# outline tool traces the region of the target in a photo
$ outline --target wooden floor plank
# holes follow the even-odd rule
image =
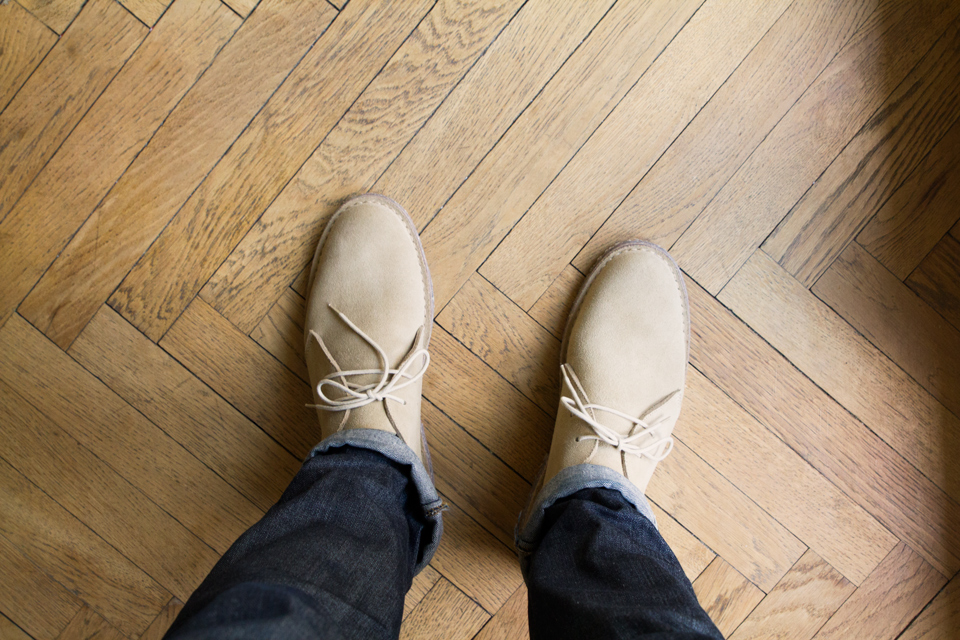
[[[429,0],[418,0],[384,6],[373,0],[354,0],[347,5],[206,178],[110,298],[111,305],[154,341],[159,340],[257,219],[408,36],[432,4]],[[344,73],[344,61],[349,61],[349,73]]]
[[[947,575],[960,568],[960,533],[960,506],[932,482],[798,370],[785,358],[695,283],[687,280],[691,309],[691,363],[845,493],[900,539],[908,541],[922,556]]]
[[[677,137],[789,6],[790,0],[767,1],[762,3],[707,0],[593,135],[588,140],[478,271],[524,310],[529,309],[596,230]],[[611,149],[617,149],[617,162],[610,162]],[[622,143],[631,137],[639,143],[633,146]]]
[[[439,573],[490,613],[498,611],[521,584],[522,580],[515,550],[499,541],[442,494],[441,496],[450,508],[443,515],[443,536],[431,564]]]
[[[38,406],[62,428],[217,551],[224,552],[234,540],[259,518],[262,512],[170,437],[131,407],[105,385],[46,339],[16,314],[0,331],[0,378],[31,404]]]
[[[9,304],[26,295],[89,215],[208,65],[239,24],[238,18],[217,0],[200,0],[196,2],[176,2],[124,67],[31,185],[3,223],[7,231],[19,238],[15,248],[6,254],[3,272],[8,282],[4,299]],[[49,292],[41,286],[21,306],[21,314],[65,349],[74,335],[63,336],[50,329],[53,313],[47,309]]]
[[[763,241],[855,134],[884,102],[892,90],[929,49],[960,12],[960,5],[943,0],[920,3],[883,2],[738,170],[673,246],[674,256],[689,275],[711,293],[716,294]],[[896,56],[885,56],[883,51],[898,51]]]
[[[893,640],[935,595],[947,580],[905,544],[900,543],[863,584],[840,608],[814,638],[824,640],[856,637],[865,640]]]
[[[519,0],[440,0],[337,124],[202,289],[202,298],[245,332],[250,332],[299,271],[310,261],[327,220],[346,197],[367,191],[442,102],[521,5]],[[584,12],[578,5],[560,13],[578,15]]]
[[[531,308],[528,313],[533,318],[553,335],[561,340],[566,325],[569,312],[584,281],[584,275],[571,265],[567,265],[558,277]]]
[[[659,0],[647,3],[619,3],[611,10],[452,196],[423,232],[423,242],[434,279],[436,307],[441,309],[497,245],[607,116],[698,8],[702,0],[684,0],[681,4]]]
[[[42,23],[16,2],[0,6],[0,48],[3,52],[3,56],[0,60],[0,113],[5,108],[51,48],[57,42],[57,37]]]
[[[293,0],[267,0],[239,29],[102,202],[73,237],[30,296],[34,318],[60,345],[69,345],[171,219],[202,180],[336,15],[325,2],[303,4]]]
[[[239,15],[245,18],[257,7],[260,0],[223,0],[225,4],[235,11]],[[342,9],[342,5],[336,7]]]
[[[848,581],[837,571],[810,549],[801,558],[740,625],[730,640],[749,640],[771,638],[782,640],[809,640],[838,609],[855,590],[855,586]]]
[[[320,439],[320,428],[315,411],[305,406],[312,401],[309,384],[301,380],[204,302],[198,298],[187,309],[159,345],[296,457],[301,460]]]
[[[701,605],[725,637],[729,636],[750,613],[764,597],[764,593],[741,575],[720,557],[717,557],[692,585]]]
[[[496,613],[476,636],[476,640],[529,640],[528,609],[527,587],[522,584],[511,597]]]
[[[521,309],[476,272],[437,317],[437,323],[507,379],[548,413],[555,413],[559,401],[560,387],[559,341],[549,334]]]
[[[18,0],[16,1],[38,18],[52,30],[58,34],[63,34],[81,11],[85,4],[85,0],[64,0],[60,2],[51,2],[47,0]]]
[[[305,299],[292,289],[287,288],[269,311],[250,334],[251,338],[305,382],[310,382],[303,354],[304,345]]]
[[[875,9],[875,3],[801,0],[793,2],[729,78],[617,209],[576,256],[573,264],[586,274],[605,249],[622,240],[640,238],[668,247],[674,243],[760,143],[766,135]]]
[[[126,640],[126,636],[90,607],[84,606],[59,636],[57,640]]]
[[[167,9],[171,0],[117,0],[129,11],[148,26],[153,27]]]
[[[219,555],[43,414],[21,398],[5,384],[0,381],[0,403],[5,419],[0,429],[0,441],[13,466],[79,520],[132,561],[171,593],[185,599],[193,592],[217,561]]]
[[[648,500],[657,522],[658,530],[678,560],[688,579],[692,581],[698,577],[717,555],[666,512],[661,509],[654,501]]]
[[[0,610],[35,640],[53,640],[81,608],[82,602],[62,585],[56,582],[23,555],[6,537],[0,535],[0,566],[4,566],[4,579],[0,581]],[[5,518],[11,517],[12,513],[3,512]]]
[[[72,357],[224,479],[263,511],[273,506],[300,467],[300,462],[164,351],[149,340],[108,307],[104,306],[74,343],[69,352]]]
[[[409,615],[423,599],[426,595],[441,578],[440,574],[432,567],[428,565],[418,574],[414,577],[410,588],[405,596],[404,605],[403,619],[406,619]]]
[[[185,604],[176,598],[173,598],[168,602],[141,636],[139,640],[161,640],[172,624]]]
[[[91,0],[74,25],[61,38],[16,95],[0,117],[0,163],[5,169],[0,179],[0,220],[4,219],[21,195],[141,42],[147,31],[136,19],[111,0]]]
[[[443,208],[446,202],[558,70],[610,10],[621,27],[629,29],[631,24],[646,8],[639,5],[612,8],[610,0],[593,0],[572,5],[539,0],[526,3],[462,81],[375,184],[374,189],[394,198],[408,209],[420,230]]]
[[[35,640],[3,614],[0,612],[0,638],[4,638],[4,640]]]
[[[960,358],[960,332],[922,300],[856,243],[851,243],[813,288],[813,292],[955,415],[960,415],[960,374],[955,365]],[[946,437],[953,430],[956,440],[952,446],[948,437],[935,444],[943,457],[948,459],[960,454],[960,421],[943,417],[938,428]],[[960,490],[951,494],[960,501]],[[935,407],[938,414],[944,413],[942,407]]]
[[[811,286],[918,165],[960,115],[960,23],[954,22],[926,55],[919,62],[805,194],[762,245],[765,251],[804,285]]]
[[[950,640],[955,639],[960,628],[960,579],[954,577],[951,581],[910,625],[899,640]]]
[[[956,328],[960,330],[960,242],[950,234],[946,234],[914,271],[905,282],[916,294]]]
[[[763,252],[758,251],[723,291],[719,299],[823,389],[954,499],[960,501],[960,478],[953,472],[955,456],[960,455],[960,421],[885,355],[856,332],[843,318],[821,302]],[[823,295],[832,289],[839,295],[859,296],[848,283],[841,288],[832,273],[821,295],[833,301],[834,295]],[[887,273],[896,285],[906,289],[895,277]]]
[[[534,481],[549,449],[553,428],[553,419],[461,344],[441,327],[435,324],[431,342],[431,365],[424,378],[423,388],[424,396],[530,483]]]
[[[921,163],[875,215],[857,237],[857,241],[901,280],[908,277],[960,217],[955,205],[960,199],[960,122],[956,122]]]
[[[136,636],[148,626],[156,613],[171,597],[169,593],[20,474],[4,460],[0,460],[0,511],[5,515],[0,520],[0,533],[20,549],[29,560],[91,606],[126,634]]]
[[[475,635],[490,617],[481,607],[467,597],[445,578],[441,578],[408,617],[404,621],[400,631],[400,640],[411,640],[443,638],[454,640],[467,640]]]
[[[429,402],[425,401],[422,406],[423,423],[427,433],[437,488],[508,546],[514,544],[514,531],[520,512],[526,504],[531,492],[531,485],[496,457],[478,441]]]

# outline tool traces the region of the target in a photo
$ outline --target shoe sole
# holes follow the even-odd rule
[[[428,348],[432,333],[432,328],[435,306],[432,279],[417,228],[409,213],[398,203],[390,197],[379,194],[362,194],[348,198],[343,202],[327,223],[318,242],[311,265],[307,288],[308,296],[313,292],[313,282],[318,264],[318,258],[334,223],[350,203],[362,199],[368,201],[377,202],[398,214],[405,223],[418,250],[420,263],[423,271],[423,281],[426,288],[426,317],[423,348]],[[423,423],[421,421],[421,445],[423,453],[423,462],[432,480],[434,475]]]
[[[687,362],[689,362],[690,342],[690,327],[689,304],[687,291],[682,273],[676,262],[666,250],[655,244],[640,240],[631,240],[618,243],[606,251],[599,259],[587,276],[577,295],[568,315],[561,343],[560,364],[566,363],[569,335],[577,317],[583,300],[592,283],[605,266],[616,256],[628,251],[641,250],[652,250],[667,261],[672,266],[677,284],[682,294],[686,353]]]

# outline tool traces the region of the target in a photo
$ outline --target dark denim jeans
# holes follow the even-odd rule
[[[231,547],[188,601],[166,637],[181,640],[207,638],[249,640],[315,638],[397,639],[405,595],[415,574],[431,557],[440,535],[439,508],[433,488],[425,485],[422,466],[406,461],[391,445],[392,455],[368,443],[340,442],[311,456],[275,506]],[[535,538],[527,544],[522,563],[529,590],[530,629],[532,638],[721,638],[698,603],[688,580],[652,522],[618,491],[595,486],[558,499],[542,511]]]

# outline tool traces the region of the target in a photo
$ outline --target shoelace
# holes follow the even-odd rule
[[[331,305],[327,306],[342,319],[341,320],[375,350],[382,365],[380,369],[371,369],[343,371],[327,348],[321,337],[313,329],[308,334],[316,340],[325,355],[336,370],[322,379],[317,383],[316,392],[323,404],[306,406],[325,411],[342,412],[360,408],[374,402],[390,400],[406,405],[406,400],[392,394],[416,382],[425,374],[430,358],[428,351],[422,348],[414,348],[419,344],[421,329],[417,332],[411,349],[396,369],[390,369],[388,359],[384,350],[345,315]],[[378,383],[363,385],[351,382],[346,378],[360,375],[380,375]],[[337,398],[330,398],[324,391],[325,385],[345,394]],[[422,356],[423,364],[417,372],[412,374],[408,371],[417,359]],[[388,418],[393,422],[388,410]]]
[[[587,396],[579,380],[569,364],[563,364],[561,368],[565,384],[573,397],[561,396],[561,403],[573,415],[588,424],[596,435],[592,436],[579,436],[576,441],[595,440],[593,449],[585,461],[586,464],[592,459],[598,450],[601,442],[614,447],[620,453],[645,457],[657,462],[669,456],[675,443],[671,436],[662,437],[642,446],[634,443],[652,433],[654,429],[662,424],[666,418],[662,416],[650,423],[641,418],[662,406],[680,391],[673,392],[658,402],[639,417],[634,417],[612,408],[587,402]],[[594,414],[599,411],[605,412],[629,421],[633,426],[625,436],[597,421]]]

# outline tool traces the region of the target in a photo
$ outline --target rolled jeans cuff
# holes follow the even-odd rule
[[[352,429],[336,433],[326,438],[312,449],[307,459],[326,452],[331,449],[347,446],[375,451],[394,462],[409,468],[409,477],[417,490],[426,523],[420,543],[420,549],[417,562],[414,568],[414,575],[420,572],[431,560],[439,544],[442,532],[442,500],[438,495],[431,476],[420,459],[407,444],[394,434],[383,431],[370,429]]]
[[[592,464],[580,464],[563,469],[540,489],[519,519],[516,530],[515,540],[522,568],[526,574],[529,557],[535,550],[542,536],[542,531],[546,510],[559,500],[570,496],[583,489],[600,488],[618,491],[625,499],[658,528],[655,516],[644,494],[623,475],[606,467]]]

